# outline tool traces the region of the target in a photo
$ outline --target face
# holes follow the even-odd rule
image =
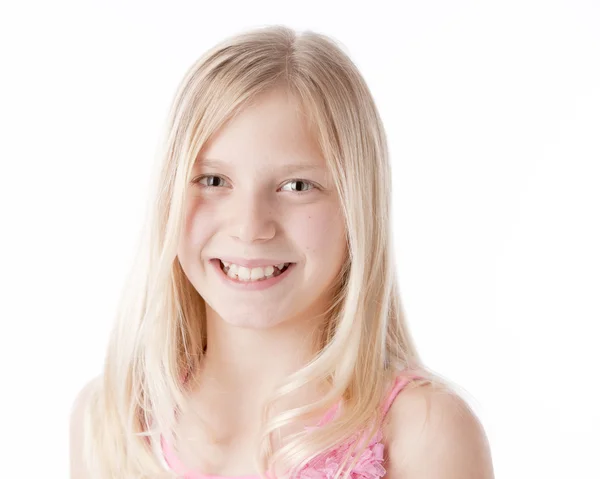
[[[187,277],[205,301],[209,320],[223,321],[231,325],[248,328],[268,328],[295,321],[312,320],[327,307],[331,292],[330,288],[337,279],[346,256],[345,227],[338,197],[335,191],[331,175],[314,139],[309,132],[296,100],[280,89],[265,94],[235,117],[212,137],[200,153],[193,170],[186,200],[186,221],[178,249],[178,258]],[[248,269],[230,266],[229,276],[223,271],[220,259],[226,258],[237,264],[247,262]],[[277,264],[293,263],[279,275]],[[272,277],[260,281],[252,280],[270,272]]]

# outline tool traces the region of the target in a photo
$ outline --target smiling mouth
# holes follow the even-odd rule
[[[289,267],[296,263],[282,263],[283,267],[280,269],[278,265],[272,266],[273,270],[271,272],[269,267],[265,268],[262,268],[263,272],[268,274],[262,275],[264,276],[260,278],[252,279],[245,275],[240,278],[235,270],[235,273],[230,273],[231,266],[225,266],[222,260],[216,258],[222,271],[229,277],[240,281],[255,282],[262,281],[267,279],[276,277],[284,273]],[[246,268],[246,270],[252,271],[252,268]]]

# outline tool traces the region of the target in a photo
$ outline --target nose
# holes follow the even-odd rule
[[[231,231],[232,237],[236,238],[240,241],[246,243],[265,241],[270,239],[274,236],[276,229],[274,207],[268,200],[255,189],[248,194],[239,194],[237,200],[233,201],[231,205],[233,210],[231,213]]]

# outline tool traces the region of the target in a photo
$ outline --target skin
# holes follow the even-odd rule
[[[494,470],[490,445],[482,424],[465,400],[456,394],[445,391],[437,391],[428,384],[414,388],[409,388],[398,395],[390,409],[384,429],[386,456],[385,466],[387,473],[383,479],[494,479]]]

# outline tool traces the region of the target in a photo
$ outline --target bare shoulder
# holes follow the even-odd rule
[[[101,384],[101,376],[97,376],[85,384],[75,397],[71,407],[70,416],[69,434],[70,438],[69,444],[70,450],[70,475],[71,479],[86,479],[91,476],[86,469],[83,457],[84,424],[86,412],[94,393]]]
[[[491,453],[487,437],[481,423],[465,400],[454,392],[441,389],[427,383],[413,387],[408,387],[399,393],[389,411],[385,427],[387,448],[387,472],[386,479],[420,479],[426,477],[430,479],[494,479]]]

